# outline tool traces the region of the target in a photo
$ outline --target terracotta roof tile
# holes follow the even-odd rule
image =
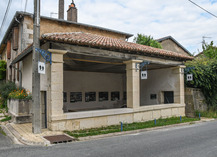
[[[60,42],[74,44],[84,46],[96,47],[100,48],[111,49],[125,52],[128,51],[136,52],[141,54],[142,55],[152,55],[164,57],[168,57],[177,58],[183,60],[189,60],[193,59],[193,57],[166,50],[155,48],[126,41],[109,37],[102,36],[94,34],[79,32],[74,32],[70,33],[50,33],[44,34],[42,35],[42,39],[43,39]]]

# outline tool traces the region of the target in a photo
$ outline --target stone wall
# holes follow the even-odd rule
[[[50,128],[52,130],[59,131],[68,130],[70,131],[83,129],[94,128],[112,125],[119,125],[121,121],[122,122],[124,123],[143,122],[161,118],[167,118],[172,117],[185,116],[185,105],[175,104],[165,104],[163,105],[157,105],[140,107],[135,109],[130,108],[116,109],[103,110],[93,111],[89,111],[73,113],[66,113],[61,116],[52,116],[52,120]]]
[[[180,86],[180,82],[178,73],[178,69],[174,68],[169,68],[154,70],[148,70],[148,79],[146,80],[141,80],[140,83],[141,83],[140,88],[140,95],[141,93],[140,102],[141,106],[149,105],[164,104],[164,99],[163,92],[166,91],[173,91],[174,93],[174,99],[175,103],[180,103],[179,96],[180,98],[180,92],[179,90]],[[151,99],[151,94],[156,94],[156,99]]]
[[[12,119],[13,122],[16,123],[26,123],[31,122],[32,114],[32,101],[30,100],[24,100],[10,99],[12,100],[8,100],[8,103],[7,101],[9,115],[11,115]]]
[[[190,117],[194,117],[195,115],[195,111],[206,111],[207,109],[207,105],[205,101],[205,98],[201,90],[197,88],[185,88],[185,95],[186,111],[186,116]]]
[[[179,53],[185,55],[190,55],[185,51],[173,41],[170,39],[168,39],[163,41],[162,40],[161,44],[163,48],[163,49]]]
[[[64,71],[64,92],[66,92],[67,96],[67,100],[64,104],[64,108],[66,108],[66,111],[71,110],[80,109],[109,108],[113,108],[119,102],[123,101],[124,98],[123,93],[126,92],[126,83],[125,74],[107,73],[88,72],[68,71]],[[82,92],[82,101],[80,102],[73,102],[75,103],[70,102],[70,92]],[[91,102],[86,102],[85,99],[85,93],[87,92],[95,92],[96,96],[96,100]],[[106,101],[99,101],[99,92],[108,92],[108,100]],[[111,101],[111,92],[119,92],[120,99],[115,101]]]
[[[126,40],[126,36],[125,35],[113,32],[106,31],[99,28],[99,29],[91,27],[85,26],[81,26],[76,24],[70,23],[72,24],[63,22],[62,21],[61,25],[59,21],[50,20],[42,18],[41,17],[41,22],[40,35],[47,33],[51,33],[72,32],[83,32],[95,34],[101,35],[105,36],[119,39]],[[27,16],[25,16],[25,20],[27,24],[28,28],[33,30],[33,22],[31,17]],[[31,31],[28,30],[29,33],[31,33]]]

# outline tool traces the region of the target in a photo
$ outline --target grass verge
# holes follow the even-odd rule
[[[11,120],[11,117],[10,116],[6,116],[5,118],[0,121],[3,122]]]
[[[156,120],[156,126],[154,121],[141,122],[137,123],[123,124],[123,131],[128,131],[142,129],[156,127],[169,125],[182,123],[198,121],[200,119],[198,118],[192,118],[182,117],[182,121],[180,121],[180,117],[171,117],[173,118],[160,119]],[[63,131],[67,134],[76,138],[90,136],[105,134],[113,133],[117,132],[121,132],[121,125],[115,125],[111,126],[98,128],[89,129],[73,131]]]
[[[210,110],[208,111],[202,111],[204,112],[200,111],[196,111],[196,115],[198,118],[199,114],[199,112],[201,117],[212,118],[217,118],[217,111],[214,111]]]
[[[6,134],[2,129],[0,126],[0,134],[4,135],[5,137],[6,135]]]

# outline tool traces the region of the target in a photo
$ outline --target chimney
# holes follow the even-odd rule
[[[77,22],[77,9],[73,0],[72,1],[71,5],[69,5],[69,8],[67,12],[67,19],[68,21]]]
[[[59,0],[59,19],[64,19],[64,0]]]

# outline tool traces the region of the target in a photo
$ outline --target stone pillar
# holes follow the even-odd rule
[[[140,70],[136,69],[136,64],[143,62],[140,60],[129,60],[131,61],[127,61],[123,62],[126,64],[126,71],[127,89],[127,107],[130,108],[136,108],[140,107]]]
[[[187,66],[179,66],[179,70],[180,74],[179,72],[180,87],[180,104],[185,104],[185,94],[184,93],[185,91],[184,86],[185,88],[184,83],[184,68]]]
[[[177,67],[173,70],[175,71],[174,73],[176,76],[177,80],[176,89],[174,93],[174,102],[177,103],[181,104],[185,104],[184,87],[184,70],[185,66],[182,65]]]
[[[61,115],[63,114],[63,55],[68,52],[67,51],[61,50],[49,49],[48,51],[52,53],[52,62],[51,66],[50,83],[50,104],[49,111],[50,109],[49,117]]]

